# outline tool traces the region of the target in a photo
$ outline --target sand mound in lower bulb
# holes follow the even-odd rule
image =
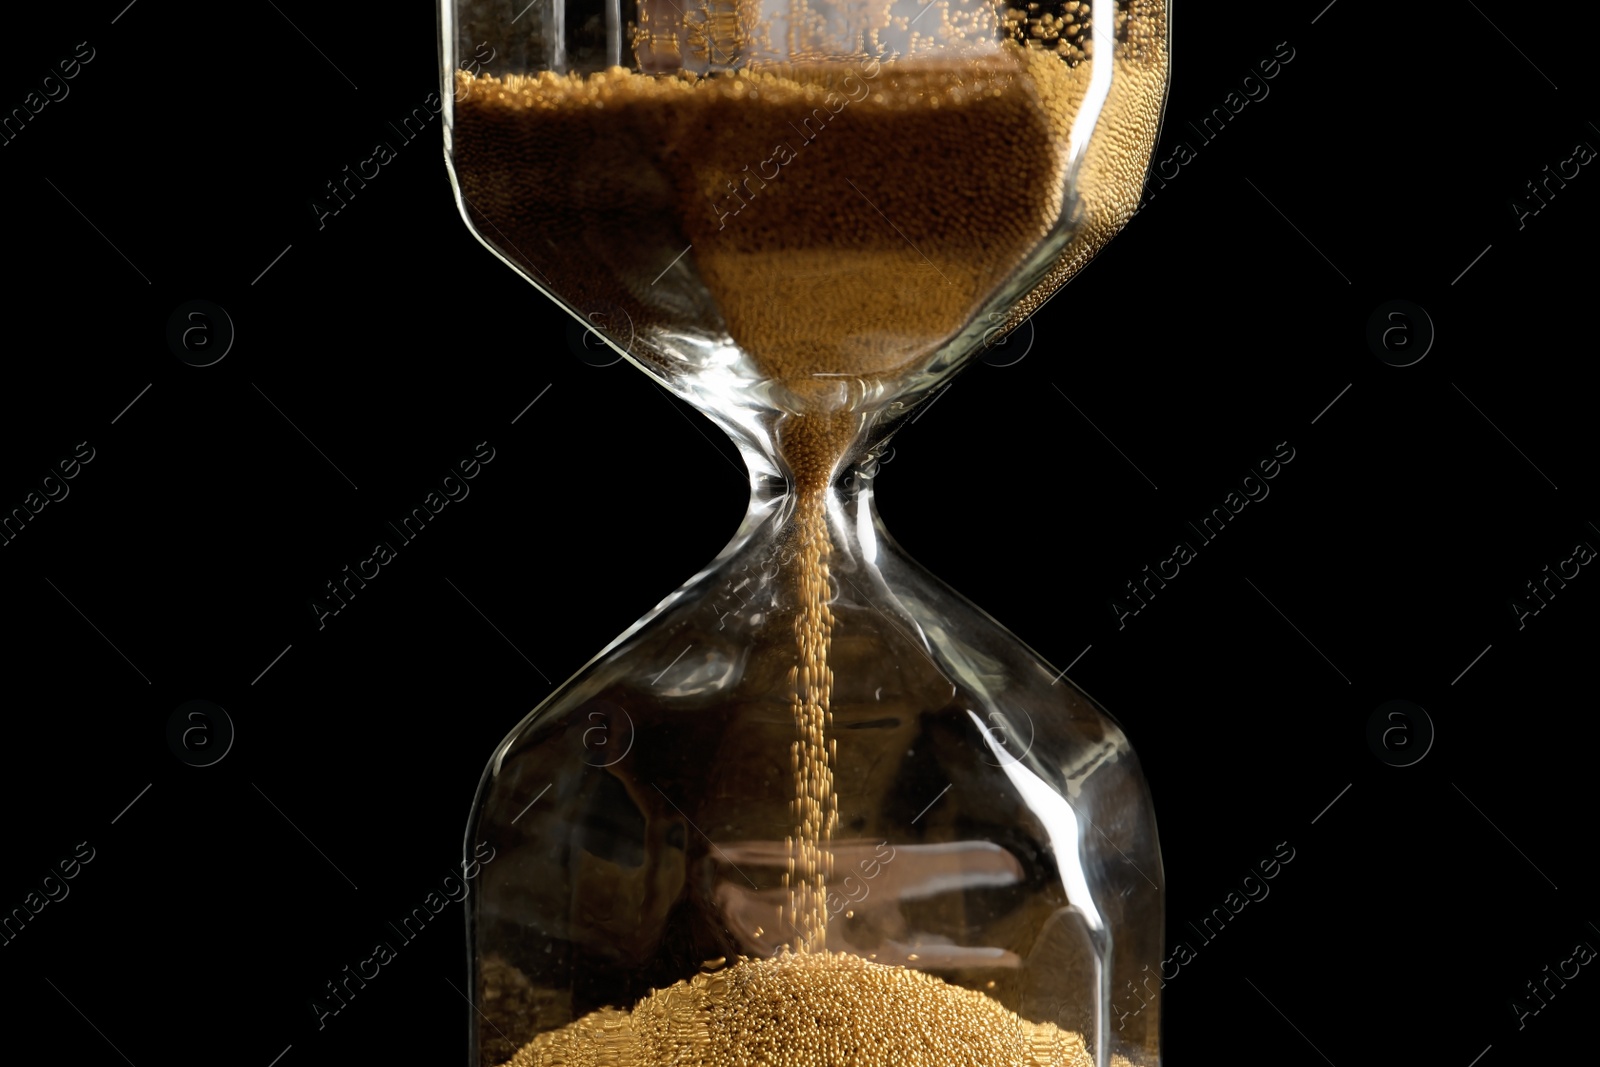
[[[602,1009],[538,1037],[521,1049],[505,1067],[889,1067],[1093,1067],[1081,1036],[1048,1023],[1028,1023],[990,997],[917,971],[836,953],[813,953],[743,961],[651,993],[630,1011]],[[1113,1064],[1127,1067],[1127,1061],[1117,1056]]]

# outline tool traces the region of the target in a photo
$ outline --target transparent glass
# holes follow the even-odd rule
[[[447,157],[464,220],[490,249],[656,380],[694,403],[734,438],[752,474],[751,508],[733,540],[711,563],[534,709],[493,753],[473,808],[467,847],[493,846],[468,896],[473,1067],[585,1064],[1015,1065],[1159,1064],[1162,871],[1148,789],[1125,735],[1061,672],[908,558],[883,529],[872,503],[876,456],[919,401],[1068,282],[1133,213],[1159,128],[1167,83],[1166,3],[1133,0],[1011,5],[983,0],[740,0],[734,3],[443,0]]]

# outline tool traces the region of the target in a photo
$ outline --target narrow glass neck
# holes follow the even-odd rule
[[[833,381],[834,395],[789,396],[814,412],[806,414],[732,406],[720,409],[703,403],[696,405],[728,434],[741,453],[750,476],[751,495],[747,513],[735,537],[713,563],[714,567],[733,555],[772,554],[780,566],[761,565],[762,572],[786,571],[789,547],[825,526],[831,564],[848,572],[861,565],[874,571],[865,577],[875,585],[882,581],[879,565],[897,554],[875,510],[874,478],[892,435],[931,394],[925,389],[902,390],[893,395],[869,396],[859,381],[851,390]],[[689,395],[693,403],[706,398]]]
[[[852,449],[826,482],[816,477],[799,476],[778,460],[773,463],[752,463],[750,506],[735,543],[746,544],[758,539],[781,543],[791,538],[805,521],[824,520],[836,563],[851,568],[860,564],[871,565],[881,554],[887,539],[876,508],[874,482],[887,438]]]

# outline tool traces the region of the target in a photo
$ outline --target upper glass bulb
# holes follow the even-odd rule
[[[1167,78],[1164,2],[994,2],[990,0],[811,0],[703,2],[692,0],[533,0],[529,3],[446,2],[443,38],[452,99],[447,124],[450,163],[468,225],[499,255],[660,380],[725,417],[734,409],[788,412],[844,407],[868,414],[898,400],[902,408],[1062,285],[1129,216],[1138,198],[1161,116]]]

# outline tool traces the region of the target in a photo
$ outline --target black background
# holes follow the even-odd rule
[[[117,0],[12,12],[0,107],[12,109],[84,40],[95,58],[0,154],[7,218],[0,507],[9,513],[82,440],[95,457],[0,553],[5,615],[2,911],[10,912],[82,841],[96,858],[0,952],[8,1044],[101,1064],[463,1063],[468,1009],[460,911],[448,911],[319,1031],[309,1001],[457,863],[472,793],[491,748],[538,700],[717,551],[741,515],[746,488],[732,449],[706,422],[625,364],[595,368],[577,358],[565,319],[471,237],[452,203],[435,123],[320,230],[309,202],[439,85],[432,6]],[[1031,348],[1009,367],[976,364],[901,435],[877,485],[885,520],[914,555],[1071,675],[1123,723],[1144,761],[1161,821],[1170,936],[1199,949],[1166,991],[1165,1062],[1507,1064],[1573,1055],[1600,990],[1590,966],[1520,1028],[1511,1002],[1582,940],[1600,947],[1600,902],[1591,868],[1595,610],[1600,582],[1586,567],[1520,629],[1511,599],[1582,540],[1600,546],[1592,429],[1592,256],[1600,177],[1590,165],[1520,227],[1513,198],[1600,133],[1583,8],[1297,2],[1248,9],[1180,3],[1174,17],[1175,79],[1159,159],[1186,140],[1196,152],[1090,269],[1034,318]],[[309,602],[480,440],[496,454],[461,500],[320,631]],[[1121,630],[1111,600],[1281,441],[1296,457],[1226,531]],[[237,331],[227,358],[205,369],[181,363],[165,340],[169,315],[194,298],[222,305]],[[187,767],[167,747],[167,718],[192,698],[224,706],[238,734],[221,763]],[[1390,367],[1367,344],[1369,315],[1395,298],[1425,307],[1438,335],[1421,363]],[[1368,717],[1391,698],[1425,707],[1437,737],[1415,766],[1388,767],[1367,744]],[[1296,851],[1271,890],[1207,945],[1188,931],[1283,841]],[[1212,143],[1190,129],[1283,41],[1295,56]]]

